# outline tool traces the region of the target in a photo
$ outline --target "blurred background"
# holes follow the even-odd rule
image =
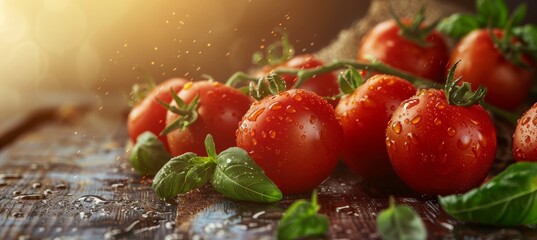
[[[298,53],[313,53],[330,43],[341,30],[349,27],[367,12],[370,1],[354,0],[297,0],[293,1],[277,0],[165,0],[158,1],[122,0],[93,1],[89,0],[42,0],[38,1],[0,0],[0,117],[0,121],[6,120],[15,114],[44,106],[68,102],[89,101],[100,109],[113,108],[126,105],[124,98],[133,83],[142,82],[140,74],[132,69],[138,67],[148,72],[159,82],[167,78],[178,76],[190,79],[200,79],[202,74],[208,74],[223,82],[234,72],[251,68],[251,53],[264,48],[278,38],[272,31],[276,26],[287,31]],[[535,22],[535,1],[528,1],[530,16],[529,21]],[[474,1],[459,1],[469,10],[473,10]],[[513,6],[521,1],[506,1]]]

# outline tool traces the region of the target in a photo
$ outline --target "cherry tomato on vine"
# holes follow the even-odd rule
[[[320,96],[325,97],[331,97],[339,94],[339,86],[337,82],[337,76],[332,72],[327,72],[329,73],[320,74],[312,78],[305,80],[303,84],[299,88],[314,92]],[[281,64],[276,66],[265,67],[262,71],[263,71],[262,75],[268,75],[273,70],[277,68],[306,69],[312,69],[322,67],[324,63],[312,55],[306,54],[308,55],[302,55],[296,56]],[[296,82],[298,78],[294,75],[282,74],[281,76],[286,82],[287,89],[290,89]],[[334,106],[338,103],[335,99],[328,101]]]
[[[448,61],[449,53],[448,47],[440,33],[434,30],[424,37],[423,43],[420,44],[404,35],[402,30],[395,20],[388,20],[375,25],[362,39],[359,48],[357,59],[359,61],[369,62],[373,60],[377,60],[392,67],[414,74],[421,77],[440,82],[443,82],[445,67]],[[402,21],[409,26],[409,21]],[[413,31],[420,31],[418,29]]]
[[[401,102],[413,96],[416,92],[416,88],[409,82],[401,78],[389,75],[375,75],[369,79],[352,93],[341,100],[335,110],[339,117],[342,125],[344,137],[342,155],[347,166],[360,176],[370,179],[377,179],[381,177],[394,174],[386,149],[385,138],[386,126],[394,110],[399,106]]]
[[[517,161],[537,161],[537,102],[519,118],[513,137],[513,145],[512,147],[514,155],[514,159]]]
[[[273,96],[268,96],[253,104],[240,123],[236,135],[237,146],[247,151],[250,155],[282,192],[287,194],[307,192],[318,186],[324,180],[329,177],[338,161],[343,137],[342,130],[332,106],[325,100],[313,92],[301,89],[292,89]]]
[[[435,195],[444,195],[464,192],[481,184],[489,172],[496,155],[496,132],[491,118],[484,108],[479,105],[473,105],[466,107],[453,105],[448,102],[444,90],[422,90],[415,96],[403,102],[394,112],[388,124],[386,134],[386,144],[392,165],[394,169],[403,182],[416,192]]]
[[[503,109],[512,110],[521,105],[528,95],[536,69],[518,67],[505,57],[496,46],[491,37],[491,33],[486,29],[479,29],[471,32],[460,41],[453,51],[451,57],[450,66],[460,61],[455,72],[455,77],[463,77],[465,81],[472,83],[473,87],[482,86],[487,87],[488,92],[485,98],[487,102]],[[503,38],[503,31],[497,29],[492,32],[498,39]],[[527,64],[533,66],[528,57],[523,57]]]
[[[159,99],[165,102],[170,102],[172,99],[170,88],[175,92],[181,90],[188,80],[180,78],[173,78],[163,82],[157,86],[140,102],[133,106],[128,116],[127,127],[130,138],[135,143],[138,136],[145,131],[149,131],[158,136],[158,138],[164,145],[168,151],[170,150],[166,136],[159,136],[159,133],[166,127],[166,114],[167,110],[159,104],[159,102],[155,99]]]
[[[172,101],[170,105],[181,108],[186,113],[180,116],[172,111],[168,111],[166,119],[167,126],[178,123],[178,118],[182,118],[178,126],[180,129],[173,130],[167,134],[167,137],[171,152],[173,156],[181,155],[186,152],[191,152],[201,155],[206,153],[204,142],[207,134],[211,134],[217,143],[216,151],[220,152],[230,147],[235,146],[235,131],[237,130],[239,122],[250,106],[252,99],[238,90],[213,81],[200,81],[196,82],[188,82],[178,94],[178,96],[187,106],[180,107],[176,101]]]

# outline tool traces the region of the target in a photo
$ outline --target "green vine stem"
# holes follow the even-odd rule
[[[374,61],[370,63],[360,62],[352,60],[338,60],[318,68],[308,69],[276,68],[272,73],[280,75],[285,74],[296,75],[298,78],[292,88],[298,88],[308,79],[320,74],[339,70],[351,67],[358,69],[396,76],[406,80],[421,88],[430,88],[443,89],[445,85],[425,78],[419,77],[414,75],[388,66],[378,61]],[[504,110],[481,101],[482,106],[492,113],[506,120],[515,125],[519,115]],[[234,86],[241,82],[250,82],[258,80],[258,78],[250,76],[243,72],[237,72],[230,77],[226,84],[229,86]]]

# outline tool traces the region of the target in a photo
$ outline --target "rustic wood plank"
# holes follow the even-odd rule
[[[173,230],[176,207],[162,203],[155,196],[150,186],[150,182],[133,173],[125,160],[124,147],[127,138],[122,115],[106,116],[93,111],[86,114],[74,112],[67,118],[56,118],[56,121],[31,129],[20,137],[0,153],[0,239],[21,239],[62,238],[93,239],[130,237],[143,238],[163,238]]]

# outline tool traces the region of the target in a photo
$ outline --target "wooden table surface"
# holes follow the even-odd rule
[[[237,239],[273,239],[275,229],[283,211],[296,199],[310,197],[309,195],[287,196],[280,202],[273,204],[238,202],[223,198],[207,186],[178,197],[178,205],[170,205],[158,200],[151,188],[151,179],[145,179],[132,171],[125,155],[127,138],[124,113],[106,113],[96,110],[71,107],[38,110],[0,129],[0,239]],[[501,228],[486,227],[461,223],[452,219],[441,210],[435,198],[416,195],[400,187],[378,185],[374,186],[357,178],[343,166],[339,166],[332,177],[319,187],[320,211],[330,217],[330,232],[326,239],[379,239],[375,223],[376,213],[387,207],[389,195],[395,195],[397,202],[410,205],[420,214],[428,229],[430,239],[537,239],[537,229],[531,227]]]

